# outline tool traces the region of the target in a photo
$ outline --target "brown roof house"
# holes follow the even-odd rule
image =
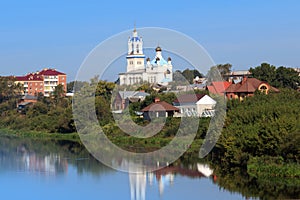
[[[17,108],[18,112],[22,112],[25,113],[25,109],[30,106],[31,106],[35,103],[37,102],[38,98],[39,97],[35,96],[26,94],[18,101],[17,106]]]
[[[156,98],[154,103],[151,104],[141,110],[143,113],[144,119],[149,120],[151,120],[151,118],[166,117],[172,117],[176,114],[179,113],[179,109],[164,101],[161,101],[157,98]]]
[[[255,78],[250,78],[244,77],[242,81],[238,83],[234,84],[232,84],[226,89],[225,94],[228,99],[237,99],[242,100],[246,97],[254,96],[255,91],[257,90],[263,92],[267,93],[268,95],[269,91],[279,92],[279,90],[269,85],[267,82],[261,81]]]

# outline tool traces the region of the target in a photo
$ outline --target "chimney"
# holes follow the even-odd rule
[[[245,76],[243,76],[242,83],[243,84],[247,81],[247,77]]]
[[[160,102],[160,98],[156,97],[154,100],[155,103]]]

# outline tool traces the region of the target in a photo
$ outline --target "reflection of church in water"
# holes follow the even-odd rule
[[[202,178],[204,177],[209,178],[213,178],[214,181],[216,181],[216,177],[213,173],[213,170],[206,164],[197,163],[196,167],[192,169],[187,168],[180,166],[171,166],[160,169],[153,172],[129,173],[130,190],[131,196],[131,200],[146,200],[146,188],[148,183],[151,186],[157,186],[160,196],[162,196],[165,188],[174,184],[174,180],[176,175],[191,177],[196,178]],[[135,165],[134,163],[126,161],[122,161],[122,166],[128,166],[128,169],[134,169]]]
[[[128,44],[128,53],[126,57],[127,61],[127,71],[124,73],[120,73],[119,76],[120,85],[132,85],[144,82],[155,83],[166,85],[173,80],[171,58],[169,57],[167,61],[163,58],[162,53],[162,49],[158,46],[155,50],[156,54],[153,60],[148,57],[146,60],[146,66],[145,63],[145,56],[143,52],[143,42],[142,37],[139,37],[136,29],[134,29],[131,37],[129,37]]]
[[[155,172],[148,173],[144,172],[142,173],[129,173],[130,188],[131,196],[131,200],[146,200],[146,189],[147,181],[150,186],[158,185],[159,194],[162,195],[164,191],[164,188],[169,185],[172,185],[174,181],[174,174],[170,173],[166,174],[155,174]]]

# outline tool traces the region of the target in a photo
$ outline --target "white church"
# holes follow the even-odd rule
[[[131,85],[138,84],[143,82],[156,83],[163,85],[166,85],[173,80],[172,66],[170,57],[166,60],[162,56],[162,50],[159,46],[155,49],[156,53],[155,58],[152,60],[149,58],[146,59],[146,65],[145,62],[145,56],[143,53],[143,42],[142,37],[139,37],[136,29],[134,29],[131,37],[129,37],[128,44],[128,55],[126,56],[127,62],[127,71],[124,73],[120,73],[119,76],[120,85]]]

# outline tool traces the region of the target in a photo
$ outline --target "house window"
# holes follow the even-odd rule
[[[262,92],[266,93],[267,95],[268,91],[268,87],[265,85],[261,85],[258,89]]]
[[[141,61],[138,61],[137,64],[140,65],[141,65]]]
[[[133,65],[133,61],[130,61],[130,65]]]
[[[267,87],[264,85],[263,84],[260,88],[260,90],[264,90],[263,91],[267,90]]]

